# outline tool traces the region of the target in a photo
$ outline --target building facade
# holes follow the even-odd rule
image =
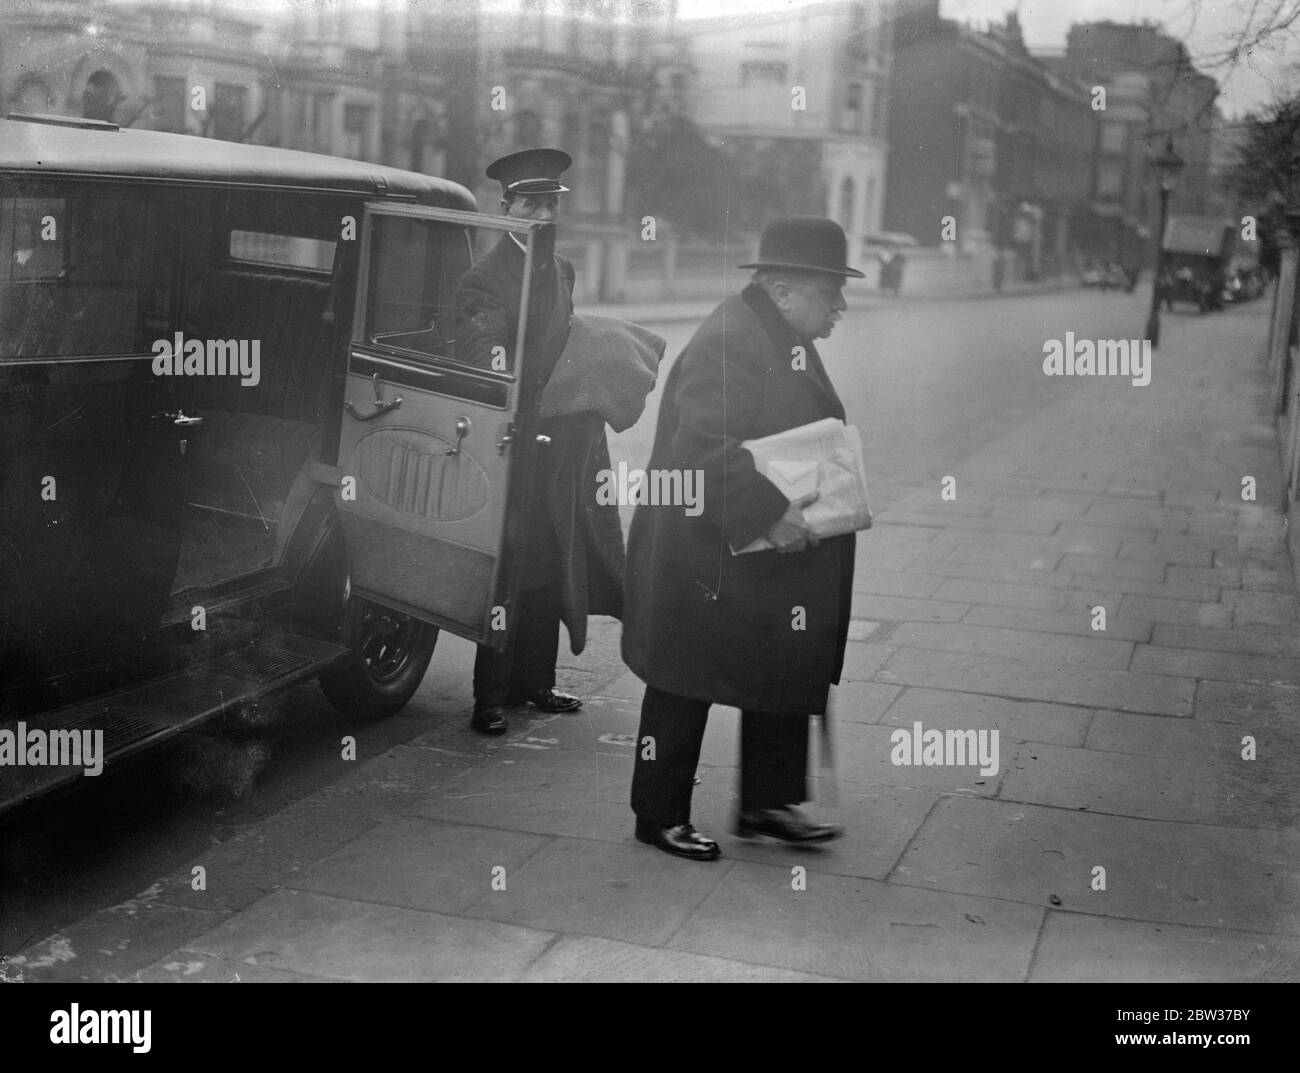
[[[733,216],[742,228],[756,232],[773,216],[797,212],[828,216],[839,222],[850,236],[851,249],[859,249],[867,237],[881,229],[888,151],[889,95],[892,48],[892,3],[875,0],[831,0],[785,11],[759,12],[745,18],[681,20],[675,29],[691,62],[686,110],[726,155],[734,174]]]
[[[1159,189],[1149,161],[1163,151],[1170,135],[1185,166],[1170,197],[1169,213],[1202,214],[1211,209],[1214,186],[1210,163],[1218,83],[1195,69],[1184,44],[1151,23],[1122,24],[1106,21],[1077,24],[1070,30],[1064,55],[1054,62],[1063,73],[1104,92],[1092,197],[1086,212],[1080,215],[1079,226],[1096,254],[1134,267],[1153,259],[1159,222]]]
[[[914,236],[922,246],[946,245],[952,252],[978,259],[998,257],[1015,276],[1031,279],[1066,268],[1075,255],[1072,222],[1077,206],[1088,197],[1097,126],[1086,88],[1027,51],[1017,16],[981,30],[940,17],[938,0],[929,0],[901,12],[896,25],[885,227]]]

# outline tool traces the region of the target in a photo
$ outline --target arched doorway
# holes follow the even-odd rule
[[[846,176],[841,183],[839,198],[839,218],[844,231],[851,235],[854,230],[854,215],[856,187],[853,178]]]
[[[86,118],[111,122],[118,105],[125,97],[121,90],[118,80],[111,72],[101,69],[92,73],[89,77],[82,95],[82,115]]]

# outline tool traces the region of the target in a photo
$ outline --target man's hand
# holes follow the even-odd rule
[[[811,533],[810,529],[803,516],[802,509],[818,499],[818,494],[814,492],[798,500],[791,502],[784,515],[767,533],[766,537],[781,554],[801,551],[808,547],[816,547],[819,542]]]

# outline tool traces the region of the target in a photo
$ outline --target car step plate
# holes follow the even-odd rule
[[[92,753],[105,767],[123,761],[275,689],[285,687],[347,656],[348,650],[341,646],[293,634],[277,634],[188,668],[91,701],[19,719],[0,719],[0,814],[54,791],[70,788],[87,776],[88,749],[102,739],[102,752]]]

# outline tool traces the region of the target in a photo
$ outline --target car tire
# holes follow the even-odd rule
[[[439,632],[439,628],[356,597],[349,600],[345,615],[342,639],[352,653],[345,661],[321,672],[317,677],[323,692],[332,705],[348,717],[362,721],[373,721],[395,713],[409,701],[420,685],[431,658]]]

